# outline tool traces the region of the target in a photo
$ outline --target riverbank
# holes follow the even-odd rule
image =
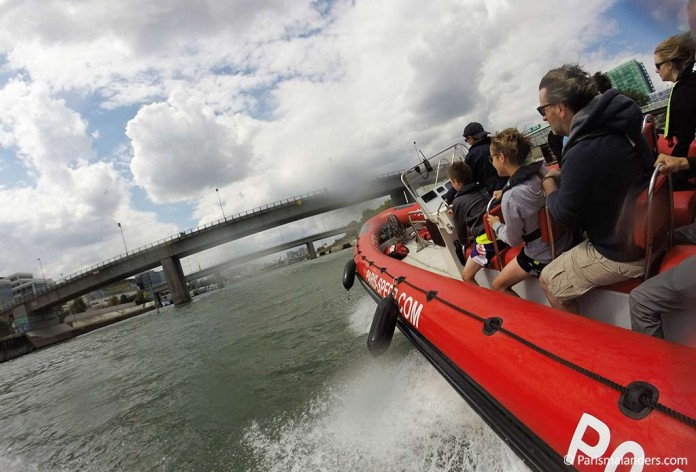
[[[0,339],[0,362],[4,362],[32,352],[38,349],[53,345],[111,324],[131,318],[155,309],[154,302],[149,302],[143,305],[126,308],[106,313],[101,313],[68,323],[64,323],[54,326],[31,331],[25,333],[8,336]]]

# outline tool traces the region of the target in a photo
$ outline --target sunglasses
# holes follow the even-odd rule
[[[545,105],[537,107],[536,109],[542,117],[545,117],[546,109],[546,108],[550,106],[555,105],[555,103],[550,103]]]
[[[656,63],[654,64],[657,71],[659,71],[662,65],[668,62],[669,61],[661,61],[663,62]]]

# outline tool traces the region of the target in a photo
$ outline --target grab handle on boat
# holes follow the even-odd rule
[[[502,325],[503,321],[500,317],[491,317],[484,320],[484,325],[482,331],[484,335],[489,336],[495,334]]]
[[[633,419],[640,419],[644,418],[653,411],[654,407],[658,400],[659,396],[659,392],[656,387],[648,383],[641,381],[635,381],[628,385],[625,390],[620,396],[618,404],[620,411],[625,415]]]

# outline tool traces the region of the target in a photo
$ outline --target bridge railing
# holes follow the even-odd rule
[[[226,217],[191,228],[136,248],[132,250],[99,262],[88,267],[62,277],[56,283],[37,289],[35,293],[16,298],[0,306],[0,310],[5,311],[28,301],[38,296],[49,292],[85,276],[98,274],[99,270],[115,264],[115,263],[138,254],[160,246],[174,240],[181,239],[205,231],[211,230],[224,224],[249,218],[271,210],[286,206],[295,205],[302,201],[318,197],[329,192],[328,187],[320,190],[310,192],[280,200],[234,214],[230,217]],[[401,175],[402,171],[382,173],[371,181],[376,181],[397,175]]]

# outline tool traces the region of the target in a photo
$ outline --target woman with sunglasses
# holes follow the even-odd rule
[[[696,134],[696,74],[693,70],[696,50],[696,43],[687,35],[670,36],[657,46],[654,53],[655,67],[662,81],[674,83],[669,99],[664,132],[665,138],[672,144],[676,138],[676,143],[671,155],[678,157],[688,157],[689,148]],[[683,190],[689,186],[686,173],[681,172],[672,175],[674,190]]]

